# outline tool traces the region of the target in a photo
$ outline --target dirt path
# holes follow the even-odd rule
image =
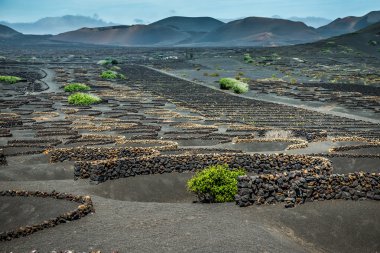
[[[46,73],[46,76],[40,80],[45,83],[49,88],[39,93],[45,93],[58,92],[60,91],[59,86],[54,80],[55,76],[55,72],[52,70],[47,68],[43,68],[40,70]],[[34,93],[32,94],[38,94],[36,93],[38,92]]]

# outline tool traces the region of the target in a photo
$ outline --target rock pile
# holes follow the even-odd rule
[[[37,191],[24,191],[9,190],[5,191],[0,191],[0,196],[7,196],[14,197],[18,196],[27,197],[37,197],[46,198],[48,197],[57,199],[61,199],[69,201],[76,202],[80,204],[76,210],[69,212],[63,214],[55,218],[47,220],[40,224],[30,225],[23,227],[21,227],[13,231],[4,231],[0,232],[0,241],[6,241],[11,240],[15,238],[26,236],[33,233],[43,229],[53,227],[62,223],[79,219],[85,216],[90,213],[94,212],[94,209],[91,198],[88,196],[78,196],[70,194],[56,192],[54,191],[50,193]]]
[[[273,154],[268,155],[264,154],[225,153],[227,154],[192,154],[170,155],[150,156],[94,161],[80,161],[75,163],[74,168],[74,174],[75,178],[89,178],[94,181],[103,182],[107,180],[139,175],[176,172],[193,171],[202,169],[210,165],[223,164],[227,164],[231,168],[244,168],[247,172],[264,173],[270,173],[286,171],[302,171],[324,175],[330,173],[332,168],[331,164],[328,160],[324,158],[301,155]]]
[[[322,175],[318,173],[312,173],[309,171],[297,171],[289,173],[268,174],[253,176],[242,176],[238,178],[238,194],[235,196],[236,204],[243,207],[255,204],[274,204],[278,202],[286,202],[285,207],[294,207],[294,205],[316,200],[320,201],[324,200],[337,199],[355,200],[366,199],[380,200],[380,173],[372,173],[358,172],[346,174],[326,174]]]

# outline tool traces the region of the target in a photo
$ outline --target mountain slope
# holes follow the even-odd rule
[[[376,56],[380,59],[380,22],[371,25],[365,28],[350,34],[346,34],[328,39],[327,42],[334,42],[334,45],[341,45],[355,49],[373,55],[371,56]]]
[[[20,35],[22,34],[13,29],[9,27],[4,25],[0,25],[0,38],[8,38],[13,37],[19,35]]]
[[[44,18],[32,23],[9,23],[2,21],[0,23],[1,24],[8,26],[12,28],[25,34],[56,34],[69,31],[75,30],[84,27],[99,27],[106,26],[115,25],[115,24],[104,22],[103,20],[95,18],[83,16],[66,15],[61,17],[48,17]]]
[[[210,42],[222,44],[235,45],[280,45],[300,43],[315,41],[322,38],[319,34],[317,34],[314,28],[306,26],[304,23],[281,19],[254,17],[247,18],[230,22],[207,34],[198,42]]]
[[[172,16],[174,17],[169,17],[158,21],[151,24],[152,25],[169,26],[178,30],[188,32],[209,32],[218,28],[224,24],[224,23],[216,19],[209,17],[188,17]]]
[[[15,30],[4,25],[0,25],[0,43],[1,47],[8,46],[20,46],[31,45],[36,46],[34,45],[51,44],[56,44],[56,43],[49,40],[51,36],[52,35],[25,35]]]
[[[336,36],[357,31],[380,21],[380,11],[373,11],[361,17],[357,17],[351,16],[343,18],[339,18],[335,20],[329,24],[321,27],[316,30],[322,35],[328,37]]]
[[[134,25],[132,26],[119,26],[96,28],[83,28],[75,31],[63,33],[55,36],[52,38],[53,40],[71,42],[77,42],[93,44],[113,45],[130,46],[166,46],[175,44],[189,37],[189,34],[182,32],[170,27],[155,25]]]

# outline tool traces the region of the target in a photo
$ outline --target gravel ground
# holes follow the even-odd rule
[[[40,191],[56,191],[82,195],[88,194],[92,197],[96,212],[81,219],[37,232],[29,236],[6,242],[0,242],[0,252],[29,252],[34,249],[44,252],[69,249],[79,251],[101,250],[106,253],[115,250],[122,252],[288,252],[380,252],[380,217],[378,213],[380,206],[379,201],[329,201],[309,203],[286,210],[282,204],[271,206],[253,206],[239,209],[234,203],[222,204],[207,204],[191,203],[192,198],[186,193],[181,185],[186,181],[186,177],[178,177],[176,182],[170,175],[161,175],[112,181],[99,185],[92,185],[86,180],[72,181],[72,162],[52,164],[42,155],[8,157],[8,166],[0,167],[0,190],[14,189]],[[34,219],[38,220],[67,209],[56,202],[44,205],[43,201],[33,204],[18,197],[10,201],[0,196],[0,206],[3,214],[0,220],[0,226],[6,228],[10,224],[9,219],[18,218],[17,226]],[[357,170],[359,164],[372,165],[371,170],[378,171],[378,160],[357,160],[335,159],[338,172],[351,172]],[[33,206],[35,212],[23,217],[25,206]],[[51,72],[44,80],[51,83]],[[157,195],[167,195],[169,198],[156,198]],[[3,204],[14,203],[11,209]],[[53,86],[48,92],[53,92],[58,88]],[[326,149],[328,145],[318,148]],[[154,191],[155,187],[161,191]]]
[[[0,243],[0,247],[3,251],[24,252],[34,249],[42,251],[70,249],[83,251],[97,249],[107,252],[114,250],[121,252],[375,252],[380,250],[378,239],[380,235],[380,220],[378,213],[380,203],[369,201],[329,201],[309,203],[292,209],[285,209],[283,205],[269,206],[253,206],[246,208],[239,208],[232,203],[226,204],[211,204],[136,202],[122,201],[93,196],[96,212],[79,220],[41,231],[26,237]],[[2,182],[1,190],[18,188],[49,191],[55,189],[59,191],[85,195],[89,186],[87,181],[59,180],[61,181],[38,181]]]

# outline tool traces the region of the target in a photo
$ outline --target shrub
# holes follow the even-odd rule
[[[249,53],[245,53],[247,54],[244,54],[244,59],[243,57],[244,61],[244,62],[249,63],[253,63],[253,60]]]
[[[105,60],[100,60],[96,63],[99,65],[105,66],[112,65],[117,65],[118,63],[118,61],[114,59],[103,59]]]
[[[126,79],[126,77],[122,74],[119,73],[115,71],[109,70],[105,71],[103,71],[100,75],[101,78],[108,79]]]
[[[64,91],[67,92],[73,92],[82,91],[86,91],[90,90],[90,87],[85,84],[81,83],[73,83],[69,84],[64,87]]]
[[[201,202],[217,203],[226,202],[230,202],[234,200],[234,197],[237,193],[237,176],[245,175],[245,171],[241,169],[231,170],[228,167],[228,165],[214,165],[205,168],[205,169],[196,173],[187,183],[188,190],[195,193]]]
[[[221,78],[219,81],[221,90],[222,89],[225,89],[232,90],[236,93],[241,94],[239,93],[244,93],[248,91],[248,84],[240,81],[233,78]]]
[[[13,84],[18,82],[22,80],[22,78],[14,76],[0,76],[0,82],[8,83],[9,84]]]
[[[98,97],[90,94],[80,93],[76,93],[74,94],[73,94],[68,97],[68,101],[70,104],[79,105],[89,105],[97,103],[100,103],[102,100]]]

